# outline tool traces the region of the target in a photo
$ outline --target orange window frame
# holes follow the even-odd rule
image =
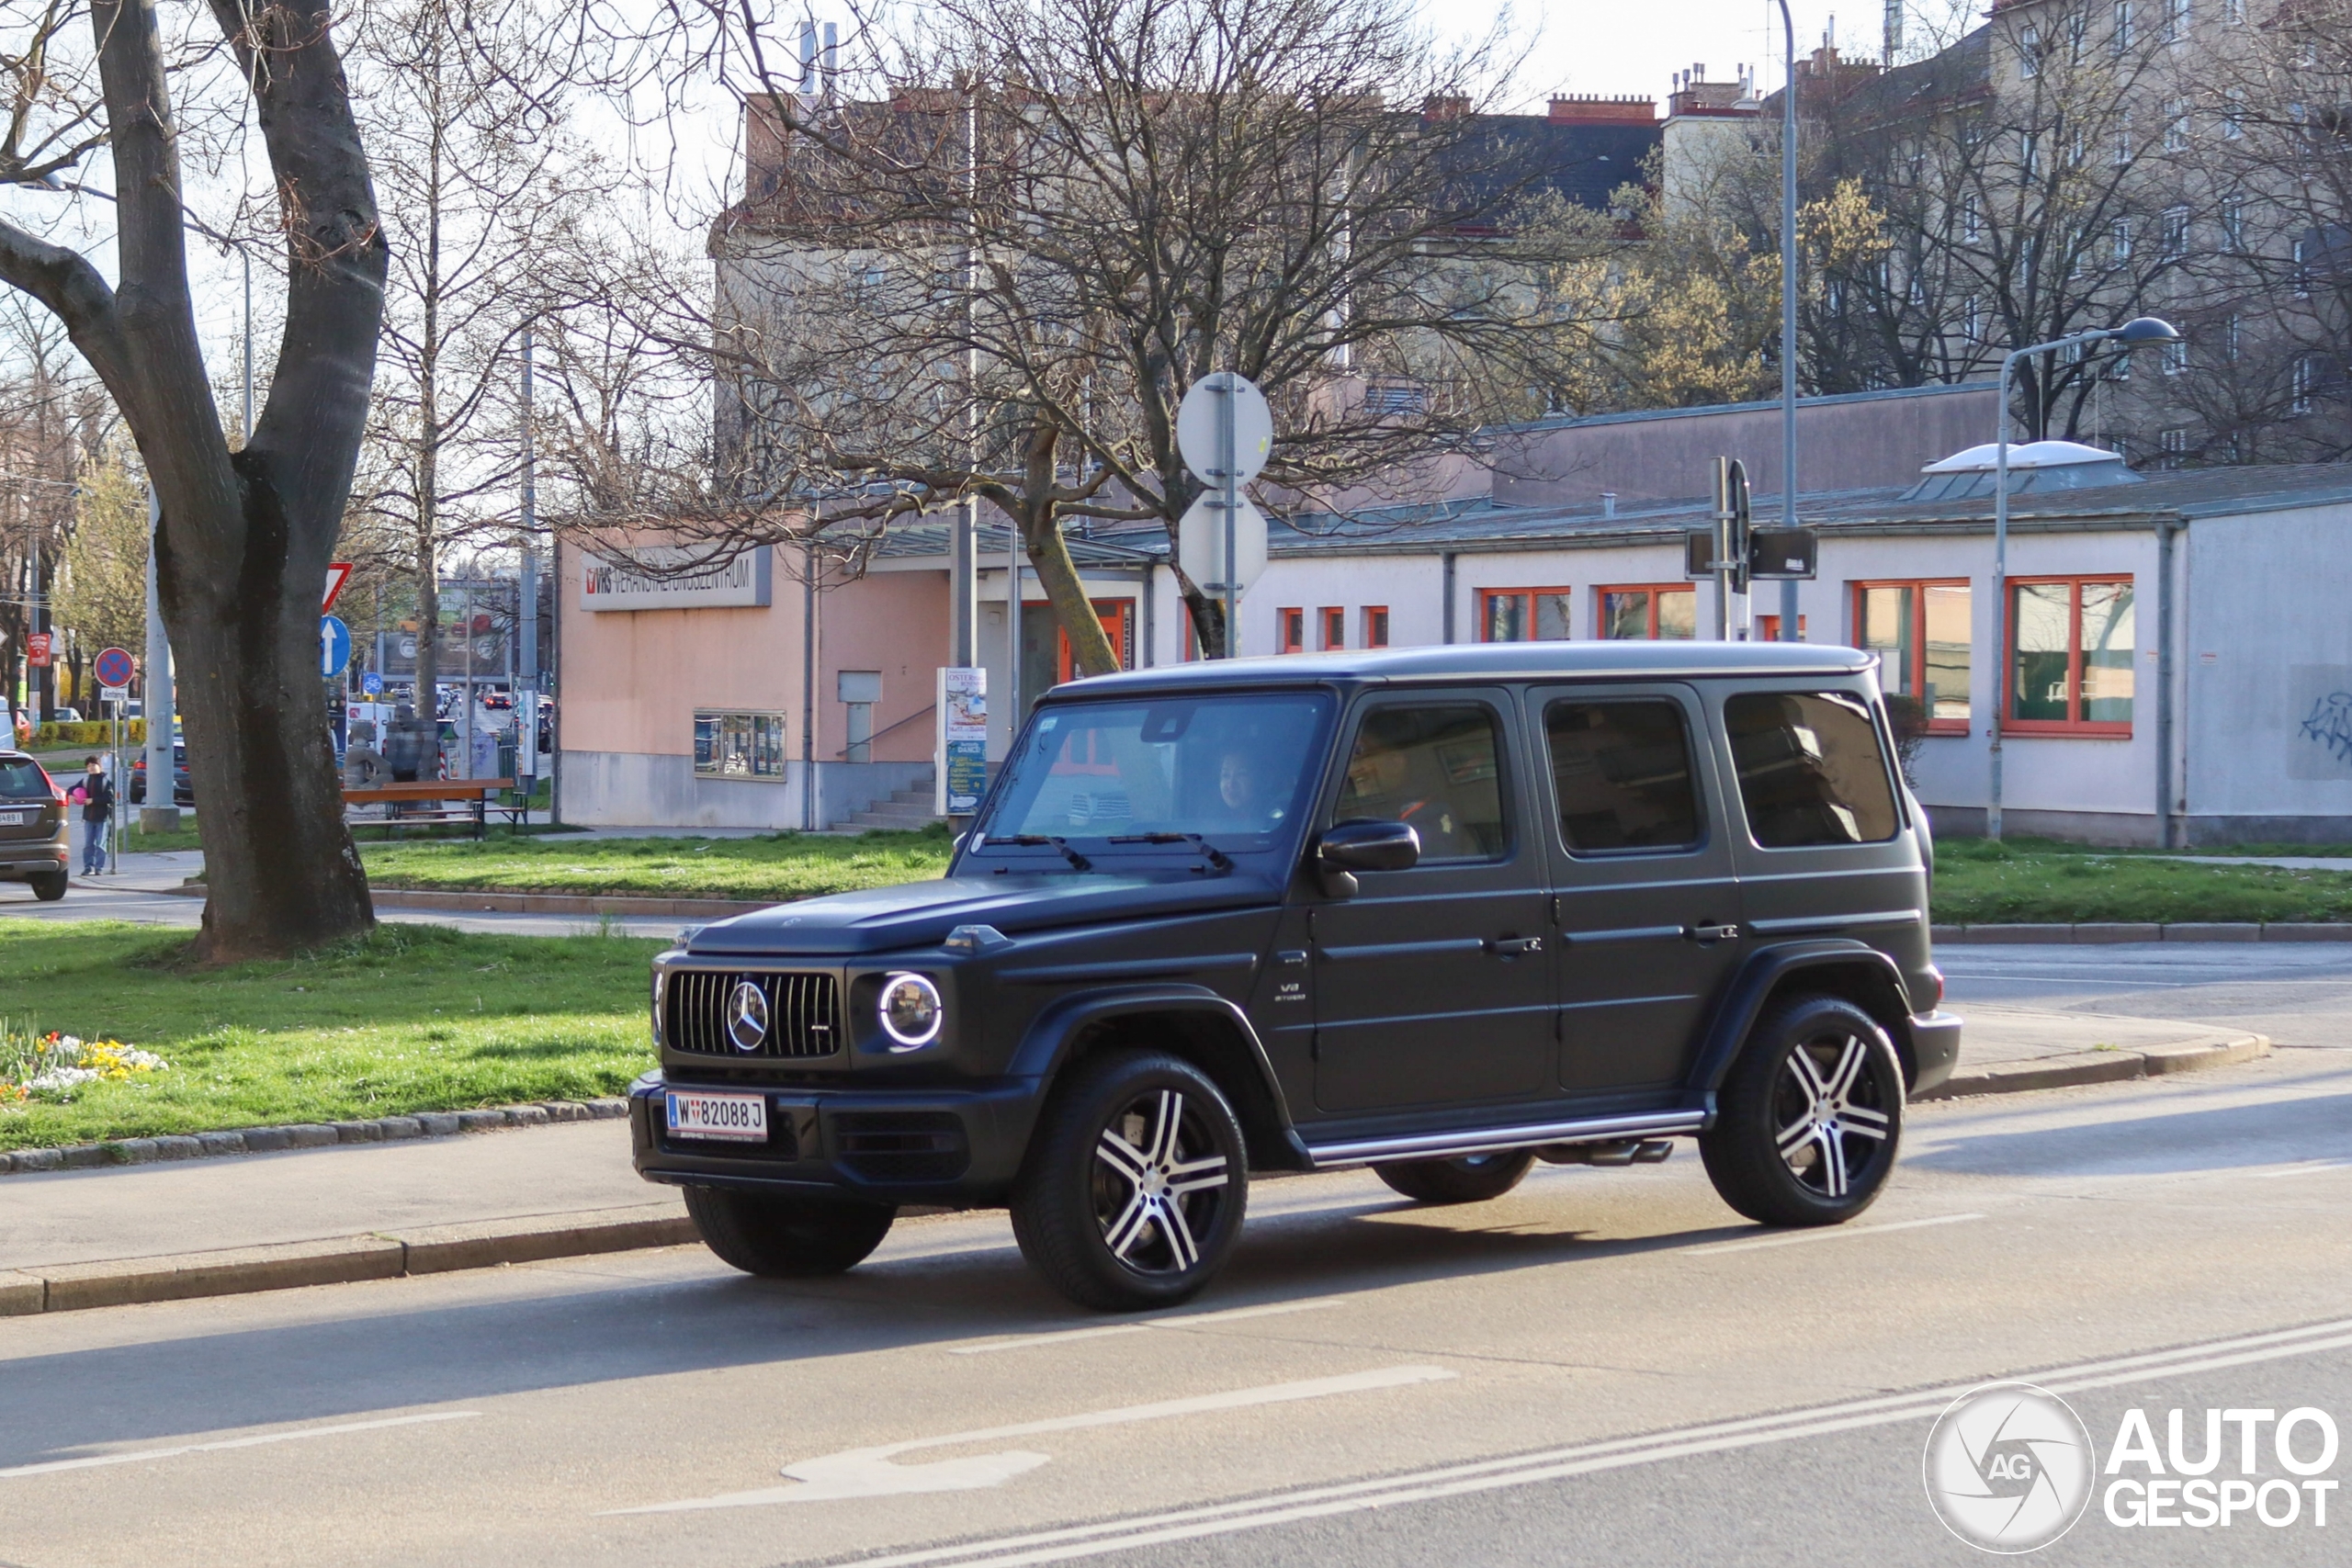
[[[1317,610],[1319,648],[1324,650],[1344,649],[1347,646],[1346,630],[1346,611],[1344,606],[1324,606]]]
[[[1693,636],[1697,636],[1695,585],[1686,581],[1672,582],[1641,582],[1601,584],[1593,589],[1592,612],[1595,639],[1609,640],[1609,622],[1605,613],[1607,596],[1613,593],[1645,592],[1649,594],[1647,630],[1644,640],[1658,640],[1660,595],[1667,593],[1689,593],[1693,601]]]
[[[2140,658],[2136,641],[2136,579],[2130,573],[2105,574],[2006,577],[2004,589],[2002,659],[1999,693],[2002,731],[2006,734],[2091,737],[2130,739],[2133,732],[2133,721],[2072,719],[2018,719],[2013,716],[2016,694],[2014,680],[2016,657],[2018,590],[2024,586],[2066,585],[2069,589],[2066,686],[2070,709],[2082,699],[2083,657],[2083,591],[2088,587],[2125,586],[2134,589],[2134,646],[2132,651],[2135,715]]]
[[[1278,650],[1283,654],[1305,652],[1305,611],[1303,607],[1281,607],[1276,610]]]
[[[1363,646],[1367,649],[1389,647],[1389,608],[1385,605],[1368,605],[1362,610],[1363,625]]]
[[[1849,583],[1850,626],[1854,646],[1860,647],[1866,629],[1864,593],[1875,590],[1900,590],[1911,594],[1911,623],[1915,629],[1907,679],[1912,693],[1925,692],[1927,684],[1926,592],[1930,588],[1969,588],[1973,604],[1973,584],[1969,578],[1857,581]],[[1964,736],[1972,733],[1973,718],[1928,718],[1925,728],[1927,734]],[[1974,678],[1973,647],[1972,642],[1972,682]],[[1803,621],[1800,617],[1800,639],[1803,635]],[[2007,666],[2002,673],[2006,683]]]
[[[1477,590],[1477,625],[1480,642],[1492,640],[1487,635],[1491,623],[1491,605],[1497,599],[1514,598],[1522,601],[1522,623],[1531,634],[1525,640],[1548,640],[1532,636],[1536,624],[1535,598],[1540,595],[1556,596],[1572,604],[1574,593],[1572,587],[1566,585],[1539,585],[1527,587],[1485,588]]]

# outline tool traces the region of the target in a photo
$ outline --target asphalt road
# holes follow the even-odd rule
[[[12,1320],[0,1341],[0,1562],[10,1563],[1939,1563],[1979,1561],[1928,1508],[1919,1466],[1929,1423],[1955,1392],[1991,1378],[2031,1377],[2074,1402],[2104,1462],[2127,1409],[2186,1410],[2194,1450],[2206,1408],[2324,1409],[2352,1426],[2352,1037],[2340,1029],[2352,953],[2306,950],[2256,984],[2239,956],[2165,955],[2151,970],[1951,949],[1955,997],[2031,994],[2040,1003],[2186,1016],[2234,996],[2294,1035],[2273,1059],[2177,1079],[1916,1107],[1904,1167],[1876,1209],[1840,1230],[1775,1234],[1744,1224],[1716,1201],[1688,1146],[1665,1167],[1550,1169],[1491,1205],[1416,1210],[1361,1173],[1261,1182],[1235,1266],[1202,1302],[1150,1322],[1089,1317],[1063,1306],[1023,1269],[1001,1215],[906,1222],[867,1267],[820,1284],[752,1282],[690,1248],[319,1290]],[[2341,1562],[2352,1501],[2326,1524],[2125,1529],[2091,1512],[2038,1562]],[[2348,1438],[2323,1479],[2352,1476]],[[2264,1450],[2251,1483],[2286,1475]]]

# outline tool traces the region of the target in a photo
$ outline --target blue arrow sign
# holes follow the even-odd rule
[[[353,642],[350,627],[337,616],[323,615],[321,624],[321,645],[322,676],[330,678],[338,675],[346,668],[353,651]]]

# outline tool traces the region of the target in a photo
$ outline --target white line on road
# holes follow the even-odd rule
[[[1020,1568],[1337,1515],[1544,1482],[1585,1473],[1930,1417],[1981,1382],[1969,1383],[1613,1440],[1237,1502],[860,1560],[858,1568],[924,1568],[928,1565],[962,1565],[966,1568]],[[2059,1393],[2181,1375],[2352,1347],[2352,1319],[2030,1374],[2036,1385]]]
[[[479,1412],[462,1411],[427,1414],[292,1430],[250,1437],[36,1463],[0,1470],[2,1479],[161,1460],[193,1453],[229,1450],[401,1427],[469,1418],[479,1416]]]
[[[1684,1250],[1682,1257],[1700,1257],[1908,1230],[1986,1219],[1982,1213],[1964,1213],[1866,1226],[1847,1225],[1819,1228],[1755,1239],[1706,1245]]]
[[[2257,1179],[2265,1179],[2352,1168],[2352,1161],[2338,1159],[2314,1159],[2281,1168],[2239,1173]]]
[[[894,1456],[916,1450],[1158,1420],[1453,1380],[1459,1374],[1442,1367],[1406,1366],[1103,1410],[850,1450],[787,1465],[782,1472],[798,1484],[605,1512],[612,1514],[662,1513],[991,1487],[1049,1461],[1049,1456],[1032,1451],[1011,1450],[922,1465],[899,1465]]]
[[[1125,1335],[1153,1329],[1188,1329],[1204,1325],[1231,1322],[1308,1311],[1342,1304],[1346,1297],[1324,1297],[1193,1314],[1078,1329],[1047,1332],[948,1348],[948,1353],[967,1356],[1053,1345]]]

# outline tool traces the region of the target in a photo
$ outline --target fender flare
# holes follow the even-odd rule
[[[1758,950],[1747,958],[1716,1010],[1688,1080],[1688,1090],[1712,1112],[1714,1096],[1772,992],[1785,977],[1808,969],[1860,968],[1883,980],[1906,1017],[1912,1011],[1907,989],[1898,965],[1883,952],[1850,938],[1825,938],[1780,944]],[[1908,1055],[1906,1032],[1898,1022],[1888,1027],[1900,1053]],[[1917,1063],[1905,1060],[1905,1074],[1916,1074]]]
[[[1058,998],[1035,1017],[1016,1048],[1007,1070],[1009,1076],[1036,1079],[1046,1092],[1066,1066],[1078,1041],[1091,1029],[1120,1019],[1183,1017],[1217,1023],[1239,1043],[1243,1069],[1255,1080],[1240,1088],[1239,1099],[1250,1100],[1251,1088],[1262,1098],[1257,1105],[1236,1104],[1247,1132],[1255,1111],[1267,1156],[1279,1154],[1285,1168],[1311,1168],[1303,1144],[1296,1134],[1283,1089],[1262,1042],[1242,1009],[1209,987],[1189,983],[1159,983],[1092,989]]]

